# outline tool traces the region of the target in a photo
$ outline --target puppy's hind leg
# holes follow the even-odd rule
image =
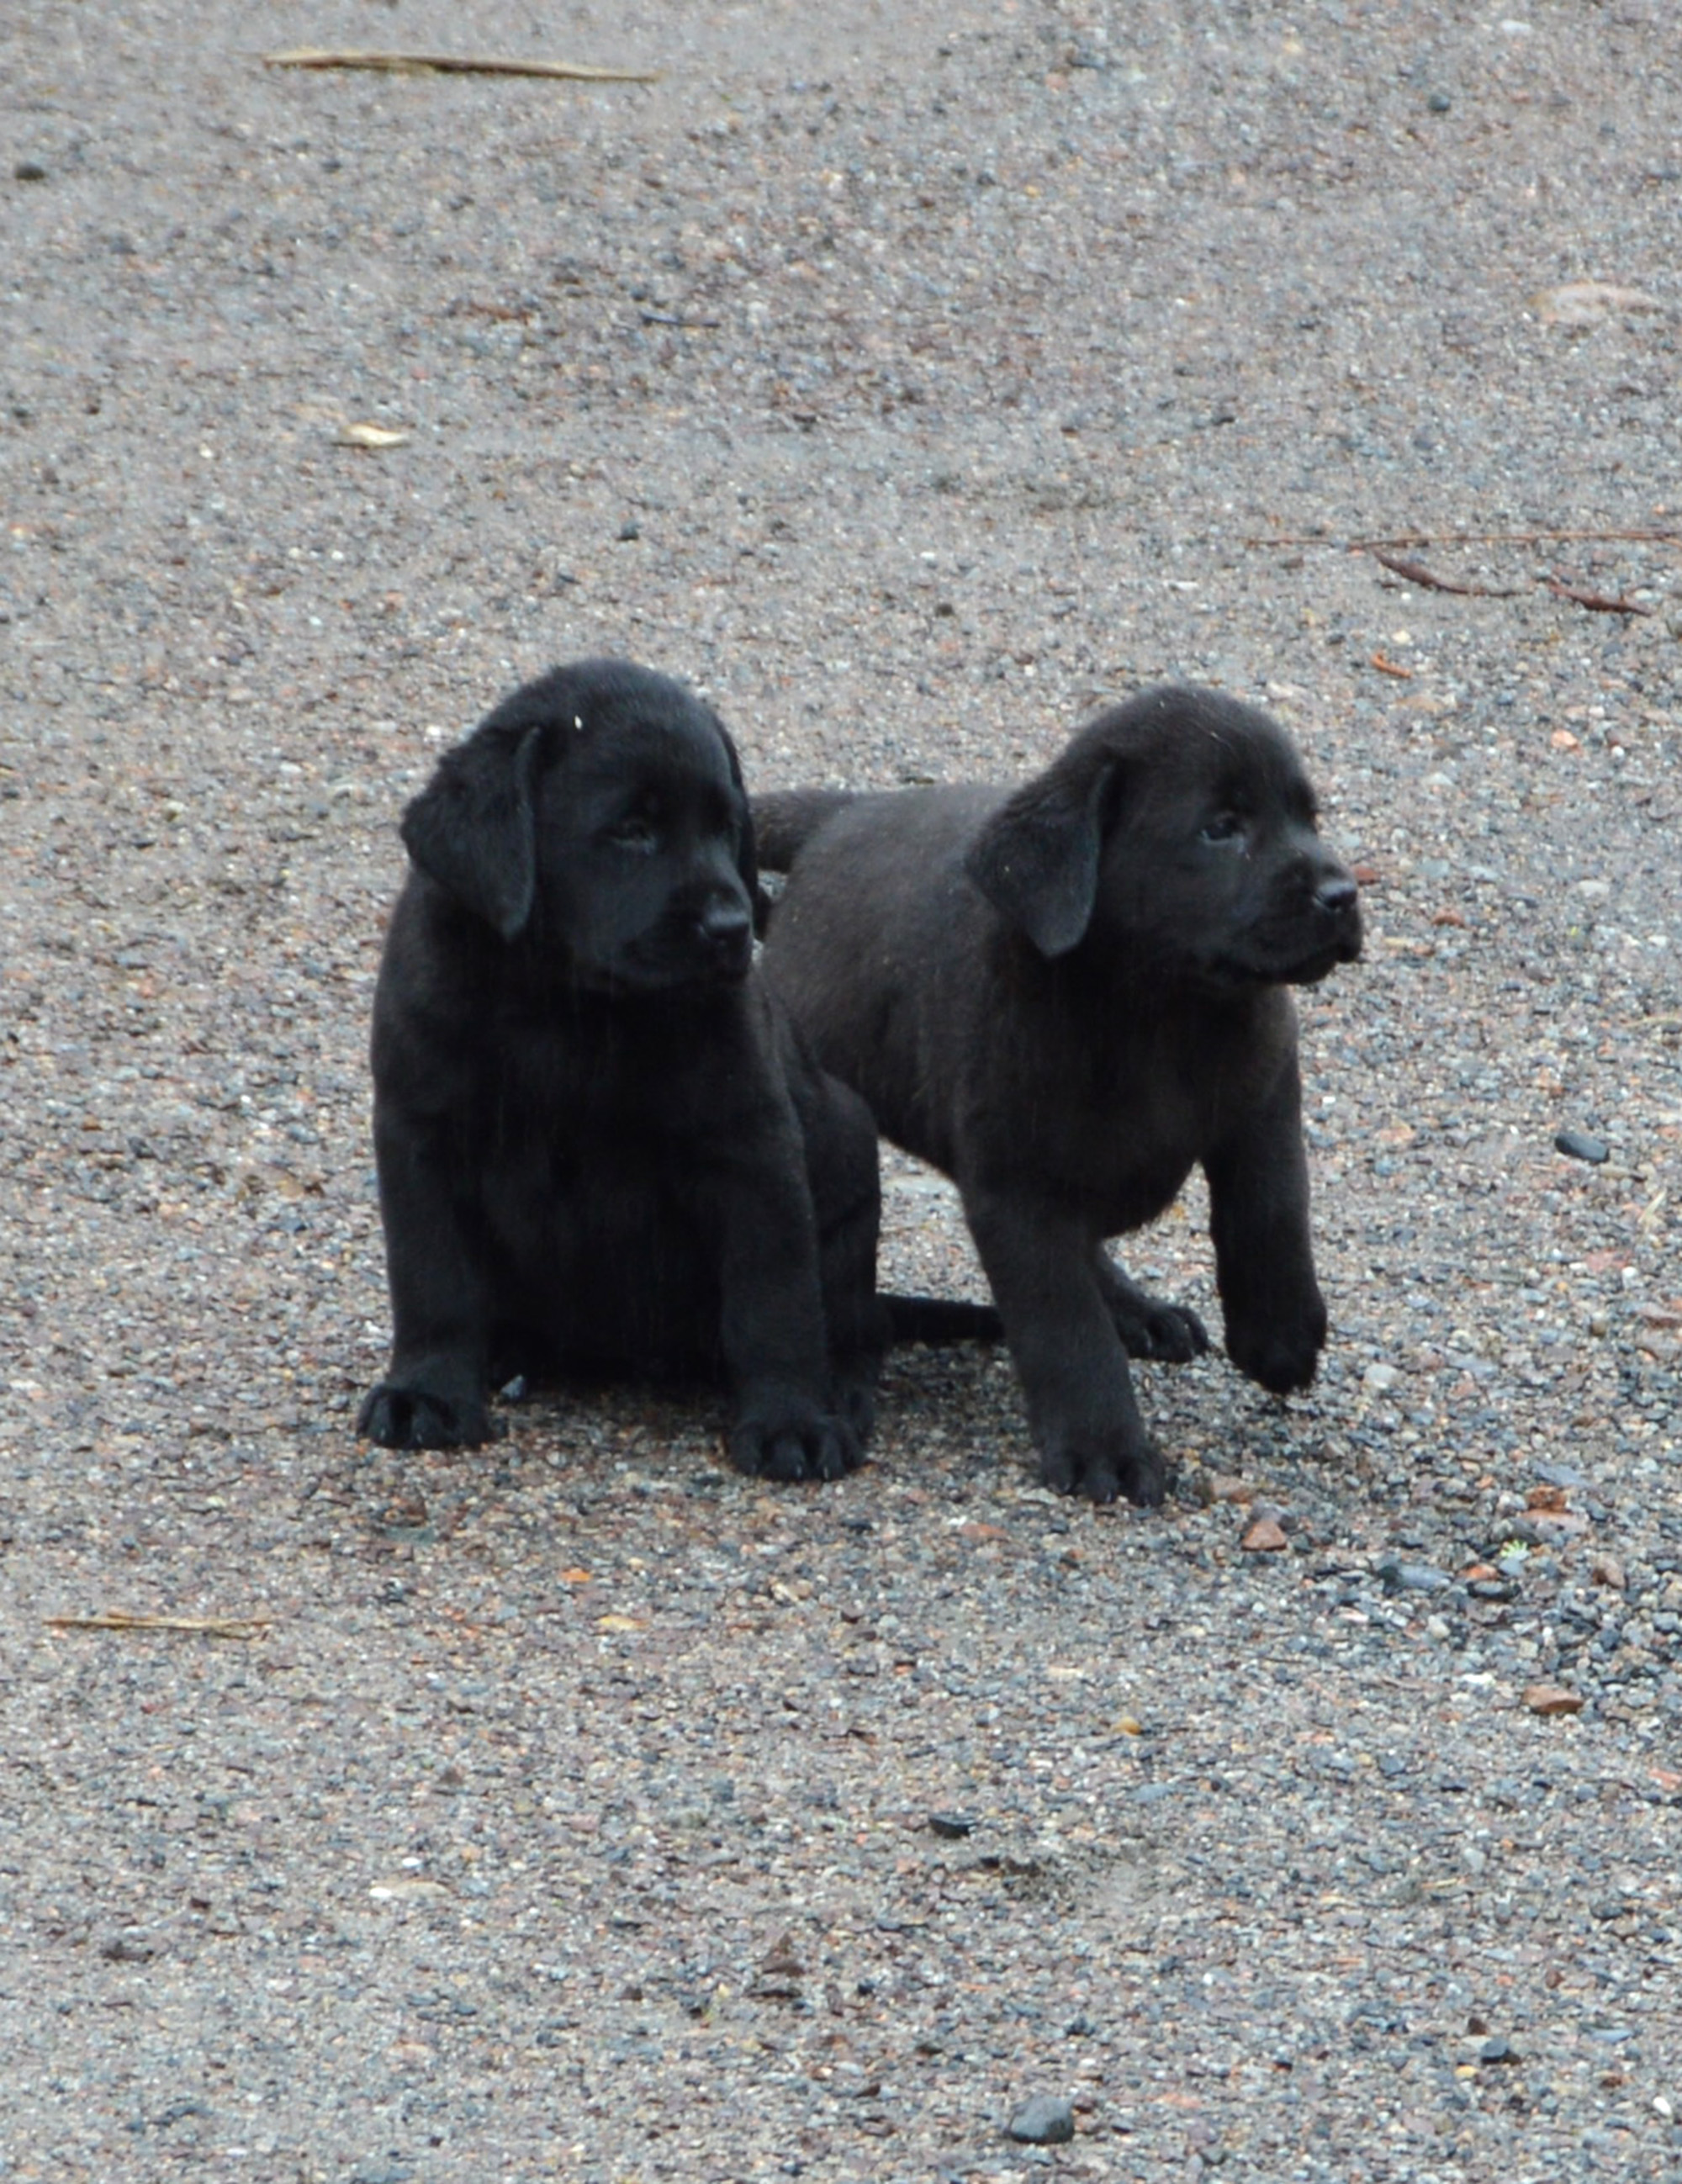
[[[873,1119],[863,1100],[832,1080],[832,1112],[820,1156],[811,1162],[815,1205],[819,1227],[819,1269],[835,1407],[862,1446],[873,1426],[877,1380],[889,1337],[888,1312],[876,1289],[881,1204],[877,1134]]]
[[[832,1267],[830,1252],[826,1251],[823,1273],[835,1407],[862,1447],[874,1425],[877,1384],[888,1338],[887,1310],[875,1292],[875,1220],[872,1217],[870,1249],[860,1251],[856,1238],[840,1245],[836,1255],[851,1263]],[[868,1287],[860,1281],[860,1273],[868,1275]]]
[[[1199,1316],[1189,1309],[1153,1296],[1135,1284],[1100,1245],[1094,1254],[1094,1268],[1100,1287],[1122,1345],[1131,1357],[1182,1364],[1206,1353],[1210,1346],[1207,1333]]]

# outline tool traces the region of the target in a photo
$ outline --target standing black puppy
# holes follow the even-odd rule
[[[1199,1162],[1206,1174],[1228,1351],[1242,1370],[1276,1392],[1311,1381],[1328,1325],[1312,1262],[1292,984],[1311,983],[1360,952],[1356,882],[1317,838],[1315,799],[1291,744],[1269,716],[1211,691],[1161,688],[1100,716],[1042,774],[1016,790],[951,787],[874,795],[801,791],[755,801],[762,862],[792,873],[771,921],[764,967],[828,1068],[865,1095],[884,1134],[954,1177],[1022,1379],[1047,1483],[1100,1500],[1160,1501],[1165,1468],[1136,1408],[1127,1355],[1184,1360],[1208,1346],[1195,1315],[1146,1296],[1110,1259],[1102,1241],[1157,1217]]]
[[[780,1478],[834,1478],[860,1462],[883,1334],[873,1286],[879,1200],[874,1124],[860,1100],[819,1069],[752,969],[753,834],[736,752],[716,715],[675,682],[632,665],[596,660],[560,668],[515,693],[443,761],[402,824],[413,867],[394,911],[377,986],[372,1041],[376,1141],[395,1335],[390,1372],[363,1404],[359,1430],[388,1446],[477,1445],[491,1432],[487,1391],[509,1373],[724,1379],[735,1395],[729,1451],[741,1469]]]

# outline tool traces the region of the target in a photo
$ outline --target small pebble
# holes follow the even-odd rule
[[[1610,1157],[1610,1149],[1602,1139],[1573,1129],[1557,1133],[1553,1142],[1557,1150],[1566,1156],[1595,1164],[1605,1163]]]
[[[977,1822],[973,1815],[955,1811],[933,1812],[928,1815],[927,1825],[934,1834],[944,1839],[955,1840],[968,1836],[974,1830]]]
[[[1271,1517],[1262,1517],[1252,1523],[1243,1535],[1240,1543],[1243,1551],[1252,1552],[1271,1552],[1283,1551],[1288,1547],[1287,1535],[1278,1522]]]
[[[1074,2119],[1072,2105],[1067,2098],[1044,2095],[1030,2099],[1014,2113],[1006,2127],[1007,2136],[1018,2142],[1039,2145],[1067,2143],[1074,2137]]]
[[[1454,1581],[1450,1573],[1427,1563],[1386,1560],[1378,1565],[1378,1574],[1387,1591],[1435,1591],[1449,1588]]]
[[[1581,1695],[1554,1684],[1539,1683],[1526,1687],[1523,1695],[1523,1703],[1529,1710],[1540,1715],[1547,1716],[1573,1714],[1582,1710],[1585,1702]]]
[[[1498,2035],[1485,2040],[1479,2052],[1479,2059],[1480,2063],[1490,2064],[1515,2064],[1523,2059],[1507,2039]]]
[[[137,1929],[128,1929],[113,1936],[102,1947],[101,1956],[108,1961],[117,1963],[146,1963],[157,1954],[156,1944],[144,1931]]]

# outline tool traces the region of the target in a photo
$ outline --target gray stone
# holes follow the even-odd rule
[[[1021,2143],[1040,2145],[1067,2143],[1074,2137],[1074,2118],[1072,2103],[1065,2098],[1044,2095],[1028,2100],[1014,2113],[1006,2126],[1007,2136]]]

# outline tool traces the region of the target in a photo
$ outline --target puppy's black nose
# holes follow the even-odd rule
[[[723,900],[710,903],[702,911],[698,922],[703,939],[723,951],[739,945],[751,938],[752,917],[750,908],[744,902]]]
[[[735,979],[745,975],[752,961],[753,925],[750,906],[744,900],[727,897],[716,900],[700,911],[695,925],[703,956],[703,975]]]
[[[1356,905],[1359,892],[1356,881],[1347,874],[1339,872],[1329,876],[1321,881],[1316,890],[1315,899],[1317,905],[1329,915],[1340,917]]]

